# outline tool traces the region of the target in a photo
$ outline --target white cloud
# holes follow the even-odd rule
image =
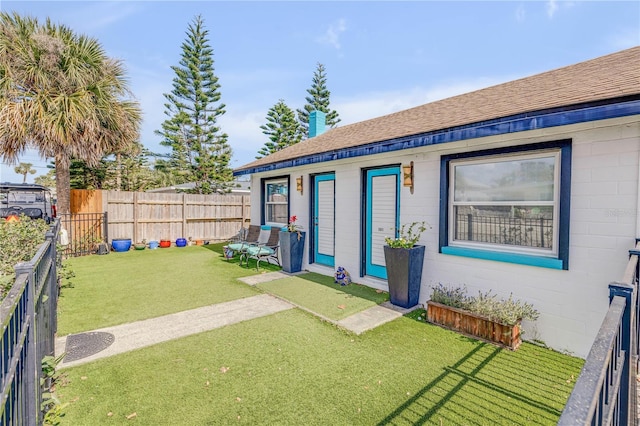
[[[75,3],[79,6],[66,13],[64,23],[80,33],[90,34],[94,35],[98,32],[106,28],[139,12],[142,8],[141,3],[134,2],[111,1],[113,2],[93,2]]]
[[[525,8],[523,4],[521,4],[517,7],[516,12],[516,21],[519,22],[524,22],[526,14],[526,12]]]
[[[558,9],[558,5],[556,0],[551,0],[547,1],[546,6],[547,16],[552,20],[555,14]]]
[[[331,106],[339,113],[342,120],[341,125],[349,124],[389,114],[439,100],[466,93],[507,81],[512,80],[512,76],[498,79],[494,78],[482,78],[466,81],[453,82],[427,88],[418,86],[407,90],[401,90],[381,92],[373,92],[360,94],[350,99],[339,99]]]
[[[327,44],[332,46],[339,51],[341,49],[340,38],[341,34],[347,30],[346,19],[342,18],[329,25],[329,27],[325,33],[316,40],[322,44]]]

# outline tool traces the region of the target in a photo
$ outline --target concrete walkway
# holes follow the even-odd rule
[[[72,362],[61,362],[60,367],[70,367],[136,349],[218,328],[243,321],[257,318],[293,308],[292,305],[269,295],[263,294],[168,315],[96,330],[88,333],[111,333],[115,338],[114,342],[105,349],[97,353]],[[56,339],[56,356],[66,351],[67,336]]]
[[[57,357],[63,353],[80,353],[84,352],[88,354],[69,361],[64,360],[58,365],[63,368],[75,366],[114,355],[233,324],[269,315],[296,307],[290,302],[268,294],[254,296],[159,317],[91,331],[56,339],[55,352]],[[375,306],[338,321],[331,320],[300,306],[296,306],[325,320],[356,334],[360,334],[399,317],[409,311],[386,304]],[[273,272],[241,278],[240,280],[250,285],[254,285],[291,276],[280,272]]]

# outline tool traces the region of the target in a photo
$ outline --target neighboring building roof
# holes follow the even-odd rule
[[[493,120],[538,111],[555,110],[566,107],[627,98],[640,99],[640,45],[633,48],[569,66],[416,107],[373,119],[329,130],[325,133],[262,158],[235,169],[234,174],[239,175],[304,164],[304,161],[291,161],[331,153],[335,154],[312,162],[326,161],[330,159],[341,158],[338,154],[342,151],[375,143]],[[366,150],[346,157],[367,155]],[[416,144],[405,144],[407,148],[414,148]],[[623,115],[629,115],[628,109]]]

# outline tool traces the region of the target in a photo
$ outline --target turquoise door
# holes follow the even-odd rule
[[[319,175],[314,177],[313,221],[314,231],[314,262],[333,267],[335,263],[334,259],[335,241],[335,173]]]
[[[364,274],[385,279],[387,275],[384,254],[385,237],[394,237],[399,224],[400,167],[394,166],[385,168],[365,170],[365,204],[366,208],[364,234],[365,268]]]

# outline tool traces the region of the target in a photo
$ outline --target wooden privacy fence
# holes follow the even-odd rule
[[[195,240],[223,241],[238,233],[239,228],[250,222],[250,196],[239,194],[217,194],[205,195],[193,194],[143,193],[139,192],[72,190],[71,213],[87,213],[106,212],[108,219],[108,235],[110,239],[129,238],[136,242],[166,239],[174,241],[178,238],[189,238]]]

